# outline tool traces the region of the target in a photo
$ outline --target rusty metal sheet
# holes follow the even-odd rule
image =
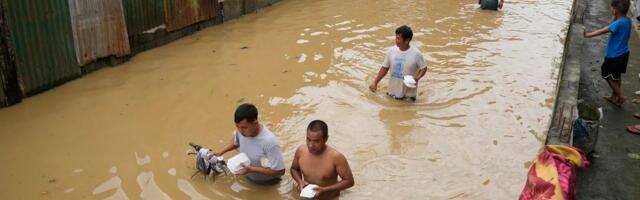
[[[217,17],[219,13],[219,4],[217,0],[199,0],[200,2],[200,14],[201,20],[205,20],[212,19]]]
[[[5,17],[11,35],[10,40],[10,46],[15,57],[15,64],[17,69],[18,79],[20,85],[23,93],[28,96],[35,94],[63,83],[80,75],[80,69],[76,61],[68,5],[66,1],[54,0],[10,0],[2,2],[6,12]]]
[[[174,31],[183,28],[201,21],[207,20],[216,17],[218,12],[218,0],[164,0],[165,18],[165,23],[168,31]]]
[[[112,56],[123,56],[129,54],[130,50],[127,30],[125,22],[122,0],[68,0],[69,7],[77,60],[80,66],[87,64],[97,59]]]

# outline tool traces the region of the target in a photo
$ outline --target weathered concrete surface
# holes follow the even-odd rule
[[[590,156],[591,165],[588,169],[579,171],[577,178],[577,191],[578,199],[638,199],[640,195],[640,161],[629,158],[627,154],[633,152],[640,152],[640,136],[630,134],[625,131],[625,126],[640,123],[640,121],[632,116],[634,112],[640,111],[638,104],[634,104],[631,100],[640,98],[633,93],[640,88],[638,74],[640,70],[640,55],[636,52],[640,51],[640,39],[633,34],[629,42],[631,54],[626,74],[622,75],[622,87],[624,94],[630,98],[622,107],[613,106],[600,97],[611,94],[611,90],[606,83],[600,76],[600,69],[608,36],[602,36],[594,38],[586,39],[584,45],[579,49],[571,49],[575,51],[581,51],[580,62],[581,70],[579,98],[586,102],[601,106],[605,112],[596,149],[595,156]],[[585,27],[589,31],[606,26],[610,17],[609,0],[605,1],[595,0],[578,0],[586,2],[587,6],[584,19]]]
[[[557,91],[556,104],[555,103],[554,113],[548,134],[547,133],[546,144],[557,145],[563,145],[572,146],[572,141],[571,126],[573,121],[577,118],[577,112],[578,92],[580,76],[580,69],[579,60],[580,52],[573,49],[579,49],[583,44],[584,40],[580,37],[583,29],[582,18],[585,8],[585,4],[580,1],[576,1],[572,11],[572,21],[565,45],[565,52],[563,65]]]

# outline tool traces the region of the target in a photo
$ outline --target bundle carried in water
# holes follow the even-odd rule
[[[193,147],[196,151],[196,167],[197,171],[192,177],[196,175],[198,172],[206,176],[204,177],[224,173],[225,175],[227,174],[226,170],[228,169],[227,165],[222,156],[219,157],[211,154],[210,155],[211,149],[204,148],[200,145],[192,143],[188,144]]]

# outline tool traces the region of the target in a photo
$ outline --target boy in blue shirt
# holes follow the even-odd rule
[[[611,5],[612,15],[611,24],[606,27],[600,29],[589,33],[584,32],[584,37],[587,38],[593,37],[608,33],[612,33],[611,34],[606,47],[606,53],[604,61],[601,67],[601,75],[608,83],[612,90],[611,96],[603,97],[606,100],[616,105],[621,106],[627,98],[623,94],[621,88],[621,74],[626,72],[629,55],[628,41],[631,33],[632,21],[626,17],[630,5],[629,0],[613,0],[610,5]]]

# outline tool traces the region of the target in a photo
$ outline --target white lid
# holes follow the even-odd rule
[[[303,188],[303,189],[300,194],[301,197],[306,198],[312,198],[316,195],[316,191],[314,190],[313,189],[319,186],[314,184],[310,184]]]

